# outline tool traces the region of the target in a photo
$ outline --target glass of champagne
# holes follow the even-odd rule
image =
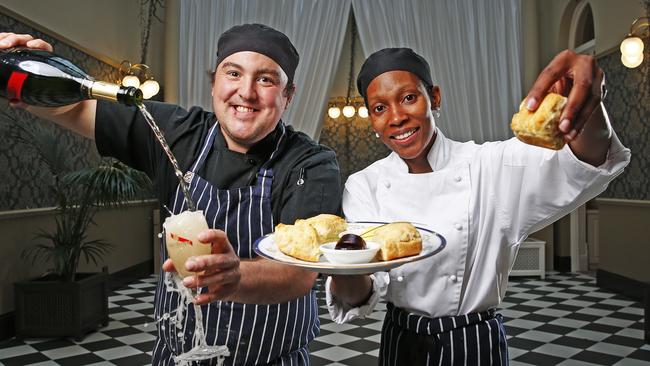
[[[199,233],[209,229],[202,211],[184,211],[179,214],[168,217],[163,224],[166,238],[166,246],[168,254],[175,266],[177,274],[171,276],[180,276],[175,281],[182,299],[186,304],[192,301],[198,291],[198,287],[190,290],[182,286],[182,278],[192,275],[196,276],[202,274],[186,271],[185,264],[188,257],[211,254],[211,244],[205,244],[200,242],[197,237]],[[193,304],[195,312],[195,330],[193,338],[193,348],[189,351],[175,357],[176,362],[187,361],[204,360],[218,357],[222,358],[230,354],[226,346],[212,346],[207,344],[205,332],[203,327],[202,312],[199,305]],[[180,307],[178,311],[183,311]]]

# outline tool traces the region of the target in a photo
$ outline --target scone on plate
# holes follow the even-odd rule
[[[274,240],[280,251],[287,255],[303,260],[313,262],[318,262],[320,255],[320,243],[317,231],[311,225],[292,225],[278,224],[275,229],[274,236]]]
[[[558,94],[552,93],[548,93],[536,111],[532,112],[528,111],[525,105],[525,100],[521,102],[518,113],[513,116],[511,124],[511,128],[516,136],[522,141],[526,143],[556,150],[560,150],[566,143],[559,128],[560,118],[562,110],[567,102],[567,98]]]
[[[304,225],[306,224],[312,226],[317,231],[319,238],[321,244],[331,241],[337,241],[339,238],[339,234],[347,229],[347,222],[341,217],[330,214],[322,214],[306,219],[300,219],[295,222],[296,225]]]
[[[403,222],[397,222],[395,223],[387,224],[374,229],[369,235],[369,240],[379,243],[381,246],[377,255],[380,260],[386,261],[395,259],[419,254],[422,249],[422,238],[418,230],[412,224]]]

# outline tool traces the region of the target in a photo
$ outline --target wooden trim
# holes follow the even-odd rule
[[[120,67],[120,62],[106,55],[90,49],[81,45],[78,43],[69,39],[15,12],[0,4],[0,12],[25,24],[33,28],[38,31],[43,33],[87,54],[109,65],[119,69]]]
[[[619,199],[601,198],[597,198],[596,201],[599,207],[602,206],[622,206],[643,207],[650,208],[650,200],[635,200]]]
[[[604,57],[614,53],[620,49],[620,43],[607,49],[601,51],[595,54],[594,57],[596,59]]]
[[[0,211],[0,221],[9,219],[20,218],[49,215],[55,213],[57,209],[56,207],[47,207],[43,208],[28,209],[18,210]],[[136,207],[153,206],[157,206],[157,199],[148,199],[144,200],[129,201],[121,208]]]

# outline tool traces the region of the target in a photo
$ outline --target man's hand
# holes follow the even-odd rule
[[[572,51],[566,50],[558,54],[540,74],[526,97],[527,109],[531,111],[536,110],[540,103],[548,92],[554,92],[568,97],[567,103],[562,113],[559,128],[564,134],[567,141],[573,141],[583,129],[585,125],[604,97],[604,73],[597,65],[593,57],[585,55],[579,55]]]
[[[202,305],[219,300],[228,300],[239,288],[241,279],[239,258],[235,253],[225,233],[220,230],[206,230],[198,235],[198,239],[205,244],[210,243],[212,246],[212,254],[192,257],[189,258],[185,264],[186,270],[194,272],[200,272],[204,271],[203,275],[193,276],[189,276],[183,279],[183,283],[187,288],[204,287],[208,287],[208,292],[198,295],[194,300],[196,304]],[[163,265],[163,270],[168,271],[176,271],[171,259],[167,259]]]
[[[16,34],[8,32],[0,32],[0,50],[2,50],[14,47],[25,47],[35,49],[39,49],[52,52],[54,47],[50,44],[41,39],[36,39],[32,36],[27,34]],[[28,106],[26,104],[19,102],[10,102],[11,107],[24,109]]]
[[[54,47],[50,44],[41,39],[34,39],[33,36],[26,34],[17,34],[6,32],[0,32],[0,49],[5,49],[13,47],[25,47],[35,49],[39,49],[52,52]]]

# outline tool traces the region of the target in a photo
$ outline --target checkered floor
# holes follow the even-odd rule
[[[545,280],[511,277],[508,293],[500,311],[506,320],[511,365],[650,365],[650,345],[643,343],[643,312],[641,304],[596,287],[594,278],[583,275],[549,273]],[[152,304],[156,278],[149,277],[111,293],[110,302],[111,323],[106,327],[89,335],[81,342],[75,342],[71,339],[35,339],[23,341],[13,340],[0,344],[0,365],[146,365],[150,363],[150,355],[154,340],[155,327],[152,323]],[[310,345],[312,365],[376,365],[381,327],[385,306],[381,306],[369,318],[356,321],[352,324],[338,325],[331,321],[324,305],[322,284],[319,280],[318,287],[321,324],[321,335]]]

